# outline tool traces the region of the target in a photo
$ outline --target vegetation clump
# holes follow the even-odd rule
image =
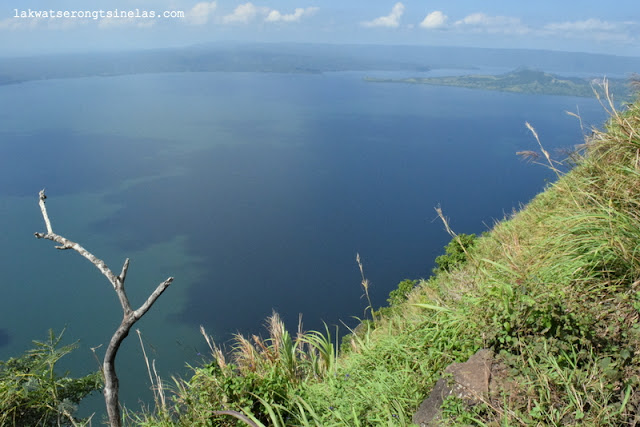
[[[445,254],[438,256],[435,260],[437,267],[433,269],[434,274],[441,272],[448,272],[461,265],[467,260],[467,250],[470,250],[474,246],[476,239],[476,234],[459,234],[445,246]]]
[[[76,348],[77,344],[60,346],[63,333],[57,335],[51,330],[46,341],[34,341],[35,347],[19,357],[0,362],[0,426],[69,426],[82,424],[83,420],[78,419],[75,415],[79,403],[83,398],[102,387],[102,375],[96,372],[80,378],[71,378],[68,373],[60,375],[55,372],[55,366],[58,361]]]

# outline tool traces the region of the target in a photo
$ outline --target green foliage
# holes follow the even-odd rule
[[[210,341],[214,358],[211,362],[202,367],[194,368],[194,375],[176,396],[177,407],[188,408],[183,413],[177,414],[181,423],[188,425],[236,425],[235,419],[226,415],[215,415],[210,411],[234,411],[239,412],[262,423],[268,423],[272,418],[273,407],[282,413],[299,413],[301,402],[296,400],[301,384],[322,379],[335,371],[337,353],[327,326],[324,333],[316,331],[299,332],[294,339],[285,328],[278,315],[274,313],[267,321],[268,338],[236,336],[231,354],[227,356]]]
[[[436,257],[435,261],[438,266],[432,271],[436,274],[441,271],[448,272],[464,263],[467,259],[467,250],[471,249],[474,245],[476,240],[476,234],[459,234],[448,243],[445,247],[445,254],[440,256]]]
[[[252,371],[241,373],[236,365],[230,364],[222,368],[214,361],[210,364],[196,370],[195,374],[190,382],[194,393],[193,399],[197,399],[199,405],[220,410],[230,409],[244,411],[251,414],[255,414],[259,420],[267,421],[269,414],[263,411],[262,400],[275,405],[280,405],[285,402],[289,394],[289,389],[293,386],[289,381],[290,377],[283,371],[282,366],[274,366],[270,372],[263,374]],[[219,425],[224,425],[221,419]]]
[[[393,312],[398,309],[401,309],[401,305],[406,301],[411,291],[419,284],[418,280],[405,279],[398,284],[397,288],[391,291],[387,300],[388,306],[379,308],[376,312],[377,318],[393,316]],[[346,350],[350,347],[348,345],[349,335],[345,335],[343,339],[341,350]],[[375,322],[372,322],[365,320],[361,322],[368,322],[367,327],[375,328]]]
[[[448,313],[444,319],[438,312],[426,312],[424,318],[425,322],[418,325],[405,321],[397,325],[381,325],[360,337],[354,334],[354,348],[338,367],[336,374],[317,382],[304,384],[301,393],[305,400],[315,409],[321,425],[362,426],[397,425],[409,425],[412,414],[425,396],[425,392],[437,381],[437,373],[458,357],[465,360],[476,348],[465,347],[474,341],[465,334],[473,332],[457,313]],[[396,334],[399,329],[407,333]]]
[[[406,301],[409,294],[418,284],[418,280],[413,280],[405,279],[398,284],[397,289],[391,291],[387,300],[390,306],[396,306]]]
[[[55,372],[55,366],[58,361],[77,347],[77,343],[60,346],[61,339],[64,331],[57,335],[50,329],[47,341],[33,341],[36,347],[19,357],[0,362],[0,426],[46,426],[75,425],[82,422],[74,417],[79,402],[89,394],[100,389],[102,385],[102,376],[98,371],[81,378],[70,378],[68,373],[60,375]]]
[[[483,416],[486,412],[487,408],[486,404],[480,404],[470,407],[461,399],[454,395],[449,395],[444,401],[441,407],[442,411],[442,418],[444,423],[448,426],[484,426],[486,425],[482,420]]]

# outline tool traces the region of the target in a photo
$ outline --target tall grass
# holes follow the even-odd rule
[[[251,425],[282,425],[280,419],[298,417],[302,420],[309,417],[308,405],[297,396],[301,384],[321,380],[335,371],[337,351],[328,326],[323,333],[316,331],[304,332],[300,321],[297,333],[294,337],[288,332],[278,314],[274,313],[267,320],[265,327],[268,334],[266,338],[256,335],[248,337],[239,334],[235,336],[230,352],[226,352],[201,328],[202,333],[211,351],[212,361],[204,366],[192,368],[194,373],[190,381],[175,380],[171,408],[165,404],[166,398],[156,397],[156,414],[146,414],[143,420],[137,417],[136,422],[152,424],[162,421],[185,425],[236,425],[236,421],[240,420]],[[162,384],[157,378],[155,384]]]

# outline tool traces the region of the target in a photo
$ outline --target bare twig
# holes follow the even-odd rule
[[[580,127],[583,134],[585,133],[585,129],[583,123],[581,115],[580,116],[579,106],[576,106],[576,113],[570,112],[571,111],[566,111],[566,115],[567,114],[578,119],[579,121]]]
[[[155,400],[157,406],[159,400],[162,411],[166,413],[167,409],[166,400],[163,383],[161,378],[158,374],[156,369],[155,358],[152,362],[153,371],[156,381],[156,385],[154,389],[154,396],[157,396],[156,401]]]
[[[372,320],[375,321],[375,314],[369,294],[369,288],[370,284],[369,280],[365,278],[363,267],[359,253],[357,253],[356,257],[356,261],[358,265],[361,275],[362,279],[361,284],[365,293],[363,296],[366,296],[367,300],[369,304],[369,308],[371,312]],[[365,311],[366,313],[366,308]]]
[[[45,201],[46,197],[44,189],[39,192],[39,205],[41,209],[46,226],[47,229],[47,233],[51,234],[52,233],[52,229],[50,221],[48,217],[45,205]]]
[[[92,352],[99,368],[102,374],[102,363],[101,363],[97,354],[96,351],[98,348],[102,347],[103,344],[101,344],[95,347],[90,347],[90,349]]]
[[[477,266],[476,260],[471,257],[461,239],[458,234],[455,233],[450,227],[448,218],[444,214],[442,209],[440,205],[439,205],[434,208],[438,216],[444,224],[446,232],[456,241],[464,253],[467,260],[471,261],[473,264]]]
[[[143,353],[143,357],[145,361],[149,377],[151,384],[151,388],[154,394],[154,399],[157,403],[157,398],[156,393],[155,386],[149,362],[144,345],[142,340],[141,333],[139,329],[136,329],[136,332],[139,338],[141,348]]]
[[[544,148],[535,129],[533,127],[529,122],[525,122],[525,125],[527,128],[533,135],[537,142],[539,146],[541,151],[549,164],[551,170],[553,170],[556,174],[559,179],[561,174],[560,172],[554,165],[552,160],[549,154]]]
[[[453,238],[455,239],[458,237],[456,233],[450,228],[448,218],[444,216],[442,209],[440,205],[439,205],[434,208],[435,209],[438,216],[444,224],[446,232]]]
[[[118,277],[109,269],[105,262],[95,256],[77,243],[74,242],[54,233],[47,212],[45,202],[46,197],[44,189],[39,194],[39,203],[48,233],[34,233],[36,238],[50,240],[58,243],[57,249],[73,249],[88,260],[109,280],[117,295],[123,310],[123,318],[120,325],[111,338],[103,359],[102,369],[105,379],[104,395],[110,426],[115,427],[121,427],[121,421],[118,393],[120,388],[115,368],[115,358],[122,342],[128,335],[131,328],[151,307],[159,297],[173,281],[173,276],[160,283],[143,304],[136,310],[132,309],[124,288],[124,284],[129,265],[129,259],[125,260],[121,273]]]

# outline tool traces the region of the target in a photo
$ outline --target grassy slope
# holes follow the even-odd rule
[[[364,325],[351,338],[351,348],[335,359],[332,343],[317,334],[307,334],[296,340],[280,330],[277,321],[271,323],[269,339],[238,341],[232,368],[220,355],[211,365],[196,369],[194,378],[177,395],[178,407],[138,417],[138,423],[196,425],[235,425],[232,417],[211,418],[212,409],[238,410],[267,425],[411,425],[411,416],[449,363],[464,361],[480,348],[492,348],[507,367],[506,392],[495,395],[469,412],[454,401],[447,402],[447,425],[629,425],[639,421],[640,267],[640,103],[634,103],[623,113],[613,113],[606,132],[595,132],[576,161],[578,165],[532,201],[528,206],[477,240],[465,263],[419,284],[404,303],[392,307],[371,326]]]
[[[333,399],[346,393],[349,397],[341,400],[341,411],[347,412],[356,405],[360,421],[372,416],[371,424],[380,423],[380,417],[393,415],[393,408],[401,407],[407,417],[434,383],[445,366],[454,361],[463,361],[480,347],[493,348],[511,369],[512,378],[507,395],[489,402],[478,419],[510,424],[577,425],[622,425],[635,419],[640,396],[637,392],[640,356],[637,352],[640,336],[638,309],[640,305],[640,106],[637,102],[624,114],[614,114],[606,133],[597,132],[591,139],[577,167],[537,197],[513,218],[498,225],[471,250],[469,261],[459,269],[422,283],[410,297],[409,302],[372,332],[369,342],[341,361],[343,375],[310,387],[310,399],[322,394],[325,406]],[[375,403],[386,409],[374,416],[365,405]],[[425,303],[446,309],[440,310],[417,307],[412,303]],[[343,378],[350,371],[358,374]]]

